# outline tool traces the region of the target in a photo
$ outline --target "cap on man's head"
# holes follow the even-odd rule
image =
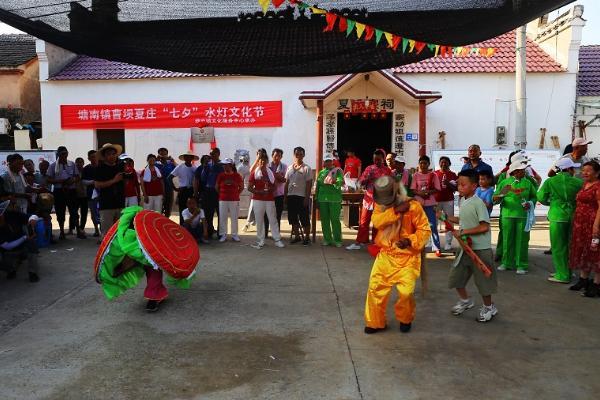
[[[222,163],[220,164],[228,164],[233,165],[234,163],[234,161],[230,158],[226,158],[220,162]]]
[[[571,168],[579,168],[581,165],[581,163],[574,163],[570,157],[563,157],[565,158],[561,158],[555,163],[555,167],[560,170],[565,170]]]
[[[588,145],[593,143],[592,141],[582,138],[577,138],[573,140],[572,145],[573,147],[578,146]]]
[[[326,153],[323,158],[324,163],[326,161],[332,161],[334,160],[334,156],[330,153]]]
[[[397,155],[394,159],[395,162],[402,163],[406,164],[406,160],[404,156],[400,155]]]

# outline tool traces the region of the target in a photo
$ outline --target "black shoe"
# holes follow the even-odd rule
[[[401,323],[400,324],[399,328],[402,333],[406,333],[410,331],[411,329],[411,323],[407,324]]]
[[[600,292],[600,284],[597,284],[592,282],[590,283],[589,283],[586,289],[582,295],[583,297],[587,297],[592,298],[597,296]]]
[[[93,237],[99,237],[100,235],[99,231],[95,231],[93,235]]]
[[[35,273],[30,272],[29,275],[29,282],[34,283],[39,281],[40,280],[39,276]]]
[[[304,245],[302,246],[306,246],[305,247],[310,245],[310,241],[309,239],[305,239],[302,244]]]
[[[588,286],[590,281],[589,280],[588,278],[582,278],[580,277],[576,284],[573,285],[569,287],[569,290],[578,291],[579,291],[582,289],[587,289]]]
[[[303,241],[298,237],[295,238],[290,241],[290,244],[294,244]]]
[[[385,328],[379,328],[365,327],[364,329],[364,333],[367,334],[374,334],[387,329],[387,326],[383,327]]]
[[[547,250],[542,253],[546,255],[550,255],[552,254],[552,250],[550,249]]]
[[[158,311],[159,307],[159,302],[155,300],[148,300],[146,307],[146,311],[149,312],[154,312]]]
[[[10,271],[9,273],[8,271],[6,278],[7,280],[11,280],[16,279],[16,271]]]

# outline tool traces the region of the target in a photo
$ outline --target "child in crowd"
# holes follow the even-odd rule
[[[437,202],[435,194],[441,190],[441,186],[439,178],[430,168],[430,160],[428,156],[424,155],[419,158],[419,170],[413,174],[413,178],[411,188],[415,195],[415,199],[421,203],[429,221],[432,234],[431,238],[432,244],[431,248],[435,253],[437,257],[441,257],[439,234],[437,228],[436,208]]]
[[[232,240],[236,242],[240,241],[238,234],[238,218],[240,195],[244,188],[243,179],[241,175],[234,171],[234,163],[232,159],[226,158],[222,163],[224,168],[224,172],[220,173],[217,178],[215,187],[219,197],[219,241],[224,243],[227,239],[227,235],[228,219],[231,219],[231,232]]]
[[[199,207],[196,198],[190,196],[187,200],[187,208],[181,212],[183,221],[182,226],[191,233],[196,240],[203,243],[209,243],[208,239],[208,228],[203,210]]]
[[[454,217],[441,213],[441,219],[460,225],[460,234],[468,236],[471,248],[487,266],[492,266],[493,260],[493,255],[491,247],[491,233],[489,213],[488,208],[482,199],[475,195],[478,183],[481,179],[482,171],[478,176],[475,170],[466,170],[458,173],[458,190],[463,199],[459,209],[459,217]],[[492,275],[487,278],[482,271],[476,267],[474,261],[461,249],[454,262],[449,275],[449,288],[455,288],[459,296],[459,300],[451,310],[454,315],[460,315],[465,311],[473,307],[474,303],[467,293],[466,286],[472,274],[475,282],[484,304],[480,309],[477,322],[489,322],[498,312],[492,301],[492,294],[496,293],[497,287],[497,276],[495,270],[491,268]]]
[[[493,186],[494,176],[490,171],[486,170],[482,170],[479,173],[478,182],[480,183],[475,192],[475,196],[481,199],[484,203],[488,211],[488,213],[490,216],[493,208],[493,202],[494,184]]]
[[[522,275],[528,273],[528,246],[531,232],[527,228],[527,224],[536,202],[536,195],[537,189],[534,185],[526,176],[527,161],[518,161],[512,163],[508,171],[509,177],[500,182],[494,193],[493,199],[494,203],[502,204],[502,213],[500,222],[502,231],[501,237],[503,242],[502,264],[497,268],[501,271],[516,269],[518,274]]]
[[[141,196],[140,185],[137,172],[135,171],[133,159],[125,154],[120,155],[120,159],[124,161],[125,165],[124,171],[125,189],[125,207],[133,206],[137,206],[140,204]]]
[[[421,205],[407,197],[404,187],[391,176],[382,176],[374,182],[374,199],[375,205],[371,221],[377,230],[374,243],[378,250],[371,272],[365,307],[365,334],[372,334],[386,329],[386,306],[392,287],[395,286],[398,292],[398,299],[395,305],[395,315],[400,324],[400,331],[405,333],[410,331],[415,315],[414,290],[417,278],[421,275],[422,252],[431,234],[429,221]]]

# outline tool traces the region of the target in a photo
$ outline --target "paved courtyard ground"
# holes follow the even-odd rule
[[[41,253],[41,282],[30,285],[22,268],[16,281],[7,281],[0,275],[0,399],[146,399],[438,399],[592,399],[600,392],[599,370],[600,350],[600,299],[588,299],[545,280],[552,267],[551,258],[541,253],[548,245],[547,225],[539,223],[531,241],[531,272],[527,277],[505,272],[499,274],[500,290],[495,299],[500,314],[490,324],[475,323],[476,307],[457,318],[449,313],[457,297],[446,286],[451,257],[427,260],[431,286],[425,298],[417,292],[417,316],[410,334],[401,334],[389,308],[390,330],[369,337],[363,333],[363,306],[372,259],[365,251],[355,252],[315,244],[307,248],[295,245],[279,250],[270,243],[261,252],[249,247],[255,233],[244,234],[242,243],[212,244],[201,248],[201,268],[191,290],[174,290],[156,315],[145,313],[142,286],[109,303],[92,277],[92,264],[96,249],[95,240],[82,241],[72,238]],[[355,234],[347,229],[344,234],[348,245]]]

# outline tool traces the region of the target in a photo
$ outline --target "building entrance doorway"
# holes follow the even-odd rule
[[[386,113],[386,118],[380,118],[381,114],[379,112],[376,119],[372,119],[370,114],[367,119],[360,115],[356,115],[346,116],[342,113],[338,113],[337,124],[337,148],[343,161],[345,157],[345,151],[349,149],[353,150],[362,163],[363,169],[372,164],[372,155],[375,150],[380,148],[385,150],[387,154],[391,149],[392,126],[392,113]]]
[[[125,133],[124,129],[97,129],[96,132],[96,136],[97,144],[98,148],[102,147],[103,145],[108,143],[112,144],[116,144],[122,146],[124,153],[125,151]]]

